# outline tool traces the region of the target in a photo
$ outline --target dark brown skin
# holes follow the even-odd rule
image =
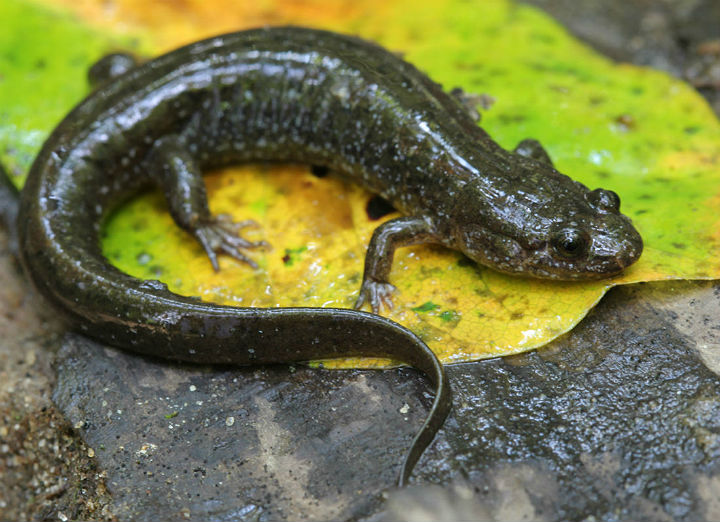
[[[619,213],[619,200],[613,192],[589,189],[556,171],[539,144],[528,139],[513,153],[498,147],[478,125],[463,100],[452,97],[408,63],[377,46],[353,37],[300,28],[273,28],[230,34],[196,43],[137,67],[123,54],[97,64],[90,75],[99,88],[69,114],[48,139],[33,166],[22,195],[18,234],[23,264],[37,287],[80,331],[103,342],[145,354],[198,363],[262,364],[359,355],[393,357],[424,371],[438,388],[435,402],[402,467],[399,484],[404,484],[419,457],[445,419],[452,401],[441,364],[423,342],[406,329],[380,316],[353,310],[305,308],[264,309],[225,307],[173,294],[159,281],[142,281],[117,271],[100,253],[98,234],[101,220],[115,206],[144,185],[155,183],[164,190],[173,219],[201,243],[216,270],[218,252],[252,263],[246,252],[261,245],[238,237],[239,226],[209,213],[201,172],[222,165],[261,160],[301,162],[326,167],[383,196],[406,215],[379,226],[370,242],[358,307],[367,300],[375,311],[390,300],[389,270],[396,247],[420,243],[437,243],[463,252],[472,259],[502,271],[562,279],[583,279],[613,276],[639,257],[643,243],[628,219]]]

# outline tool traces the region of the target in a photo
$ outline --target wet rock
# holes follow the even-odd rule
[[[427,412],[431,398],[429,384],[416,371],[325,371],[303,367],[219,368],[174,365],[105,348],[79,336],[68,335],[58,356],[58,384],[53,399],[95,452],[98,463],[107,473],[107,486],[114,498],[113,512],[122,519],[145,520],[189,518],[195,520],[347,520],[380,509],[385,491],[394,487],[402,459]]]
[[[520,356],[449,368],[456,396],[452,425],[442,447],[435,446],[424,463],[418,478],[422,481],[461,482],[474,490],[473,500],[496,520],[720,520],[717,498],[720,481],[720,380],[698,351],[719,345],[717,313],[720,308],[720,288],[705,284],[675,283],[668,285],[638,285],[614,290],[576,330],[544,349]],[[711,327],[693,340],[686,336],[709,318]]]
[[[147,520],[160,516],[206,519],[271,520],[301,518],[312,520],[399,520],[398,512],[418,521],[434,517],[464,519],[469,511],[488,520],[702,520],[720,513],[716,498],[720,485],[720,380],[707,356],[708,347],[720,346],[720,330],[714,318],[720,304],[720,288],[707,284],[677,283],[615,289],[575,331],[542,350],[508,358],[449,367],[455,398],[453,415],[417,469],[412,489],[399,493],[392,488],[400,461],[429,404],[428,384],[412,370],[334,372],[303,368],[216,369],[171,365],[104,348],[76,336],[68,336],[59,357],[59,383],[54,398],[94,451],[115,500],[114,512],[123,518]],[[709,319],[713,327],[696,334]]]

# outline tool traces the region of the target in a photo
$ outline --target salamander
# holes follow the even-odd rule
[[[401,468],[399,483],[405,484],[415,464],[447,416],[452,399],[442,366],[429,348],[413,333],[378,314],[349,309],[297,308],[247,308],[223,306],[171,293],[163,282],[133,278],[109,264],[98,245],[101,220],[121,202],[147,184],[162,188],[173,220],[201,244],[216,270],[218,254],[227,254],[255,267],[250,252],[264,243],[247,241],[239,234],[244,225],[209,212],[202,171],[249,161],[299,162],[326,168],[382,196],[404,215],[380,225],[370,240],[356,309],[368,303],[374,312],[391,303],[393,287],[387,279],[396,247],[431,242],[461,251],[472,260],[500,271],[554,279],[584,279],[614,276],[641,256],[642,240],[628,218],[619,212],[619,198],[613,191],[589,188],[556,171],[544,149],[534,140],[524,140],[513,152],[500,148],[482,128],[460,93],[449,94],[411,64],[375,44],[350,36],[294,26],[243,31],[199,41],[142,64],[121,53],[102,60],[91,69],[90,78],[97,88],[53,130],[33,164],[21,195],[17,232],[21,262],[34,285],[77,331],[108,344],[147,355],[188,362],[249,365],[360,355],[396,358],[426,373],[437,389],[434,403]]]

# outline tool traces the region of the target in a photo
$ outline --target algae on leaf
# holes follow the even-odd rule
[[[0,159],[20,184],[48,134],[61,120],[89,91],[87,83],[87,70],[94,61],[105,53],[118,48],[133,49],[136,45],[131,38],[103,33],[65,11],[50,9],[22,0],[3,0],[0,4],[0,18],[3,22],[3,28],[0,32]]]

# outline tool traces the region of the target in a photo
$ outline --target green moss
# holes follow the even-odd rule
[[[434,311],[440,307],[436,304],[430,301],[428,301],[423,304],[416,307],[413,307],[412,310],[419,313],[424,313]]]

